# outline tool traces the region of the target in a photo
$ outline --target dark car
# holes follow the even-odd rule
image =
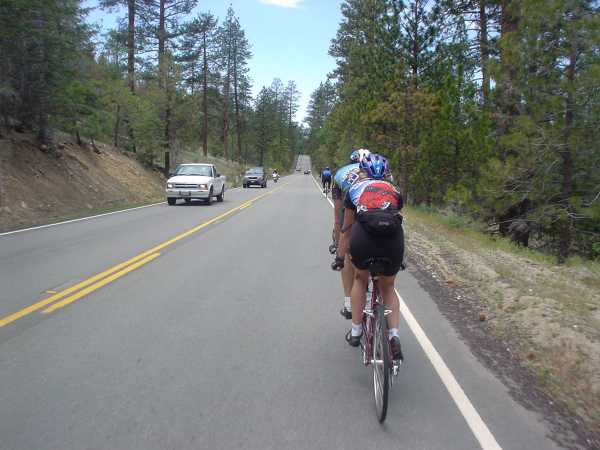
[[[304,173],[305,175],[310,174],[311,170],[310,172],[310,169],[305,169]]]
[[[244,188],[247,188],[253,185],[257,185],[263,188],[267,188],[267,181],[263,167],[255,167],[247,170],[244,176],[243,185]]]

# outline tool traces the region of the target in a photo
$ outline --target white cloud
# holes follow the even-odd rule
[[[297,8],[299,5],[303,0],[260,0],[260,2],[264,4],[277,6],[287,8]]]

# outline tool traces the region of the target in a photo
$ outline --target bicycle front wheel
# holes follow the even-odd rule
[[[385,308],[380,305],[375,316],[373,347],[373,379],[374,385],[375,403],[378,420],[382,422],[386,419],[389,393],[390,389],[390,373],[391,363],[388,339],[388,335],[387,322],[385,316]]]

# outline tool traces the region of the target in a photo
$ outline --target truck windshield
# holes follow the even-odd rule
[[[188,165],[186,166],[179,166],[176,171],[174,175],[184,175],[205,176],[212,176],[211,166],[196,166]]]

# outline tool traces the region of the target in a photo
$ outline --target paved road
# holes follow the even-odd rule
[[[349,348],[342,338],[348,325],[338,314],[341,301],[338,275],[328,270],[331,206],[318,191],[312,177],[296,173],[265,189],[228,191],[225,203],[171,207],[162,205],[89,220],[0,237],[0,357],[0,448],[17,450],[68,449],[472,449],[551,449],[557,446],[545,436],[549,431],[542,419],[513,402],[502,383],[477,362],[409,272],[400,274],[397,286],[407,306],[443,362],[403,322],[401,335],[407,360],[392,393],[388,419],[381,427],[373,411],[371,371],[361,365],[358,350]]]

